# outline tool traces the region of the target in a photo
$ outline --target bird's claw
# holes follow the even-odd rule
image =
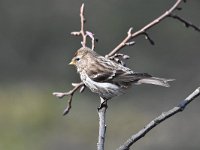
[[[107,100],[103,101],[97,109],[98,109],[98,111],[102,109],[102,108],[106,108],[106,110],[108,106],[107,105]]]

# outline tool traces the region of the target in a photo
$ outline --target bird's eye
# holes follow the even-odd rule
[[[79,58],[74,59],[77,61],[78,61],[81,59]]]

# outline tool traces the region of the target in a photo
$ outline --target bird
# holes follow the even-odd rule
[[[69,64],[70,65],[74,65],[76,68],[81,80],[85,85],[87,87],[93,92],[98,94],[102,98],[106,101],[112,99],[113,97],[121,95],[125,93],[126,89],[128,89],[133,84],[137,85],[142,84],[151,84],[165,87],[169,87],[171,85],[167,82],[175,80],[173,79],[169,79],[154,77],[147,73],[142,73],[136,72],[125,66],[115,61],[103,56],[99,55],[98,53],[91,49],[87,47],[82,47],[76,51],[74,56]]]

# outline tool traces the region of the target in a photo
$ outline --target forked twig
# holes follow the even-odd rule
[[[69,96],[68,103],[68,104],[64,111],[63,110],[63,115],[64,115],[68,114],[71,108],[71,106],[73,95],[79,88],[81,93],[82,91],[83,93],[83,91],[85,87],[84,83],[82,82],[78,83],[72,83],[72,87],[73,86],[75,87],[73,89],[69,91],[64,93],[60,92],[54,92],[53,95],[59,98],[63,98],[65,96]]]
[[[195,91],[188,96],[185,100],[181,101],[181,103],[177,106],[173,108],[166,112],[163,112],[161,115],[154,119],[149,123],[141,130],[137,133],[133,135],[121,146],[116,150],[129,150],[132,145],[137,141],[143,137],[150,131],[159,124],[165,120],[171,117],[179,112],[183,111],[187,105],[191,102],[197,97],[200,95],[200,87],[198,87]]]
[[[84,16],[84,3],[83,3],[80,8],[80,13],[81,27],[80,31],[75,31],[70,33],[73,35],[78,36],[82,36],[82,40],[81,43],[82,47],[86,47],[87,37],[88,36],[90,37],[92,42],[91,42],[92,44],[91,49],[94,50],[95,46],[95,41],[94,34],[92,32],[88,31],[85,32],[84,27],[84,23],[85,25],[86,20]]]
[[[98,137],[97,150],[104,150],[105,137],[106,131],[106,115],[107,105],[107,101],[106,101],[102,98],[100,96],[101,104],[101,105],[99,109],[98,108],[99,122],[99,132]]]
[[[198,32],[199,30],[199,28],[192,24],[187,22],[187,21],[184,20],[180,17],[175,17],[175,16],[173,17],[172,14],[173,11],[178,9],[180,8],[179,5],[182,1],[185,2],[187,1],[185,0],[177,0],[175,4],[173,6],[160,16],[139,30],[133,33],[132,32],[133,27],[132,29],[132,27],[130,28],[127,35],[123,41],[119,44],[110,52],[106,55],[106,57],[110,57],[117,53],[119,51],[124,47],[128,45],[127,42],[128,44],[130,39],[131,40],[136,37],[140,35],[144,34],[147,40],[149,40],[149,41],[153,46],[154,42],[147,33],[146,31],[154,26],[160,22],[164,19],[168,17],[168,16],[172,17],[179,20],[180,21],[184,23],[186,24],[184,25],[190,26],[197,30]]]
[[[80,31],[77,31],[71,32],[72,35],[79,36],[81,35],[82,37],[82,42],[81,40],[82,47],[86,47],[86,41],[87,35],[85,33],[84,28],[84,24],[86,21],[84,17],[84,3],[83,3],[80,8],[80,13],[81,23],[81,27]]]
[[[92,32],[88,31],[85,32],[84,27],[84,25],[86,21],[84,15],[84,3],[83,3],[80,8],[80,17],[81,27],[80,31],[75,31],[70,33],[73,35],[78,36],[82,36],[82,42],[81,40],[82,47],[86,47],[87,37],[88,35],[91,38],[92,42],[92,50],[94,50],[95,46],[95,41],[94,34]],[[85,88],[85,86],[83,82],[79,82],[81,83],[75,83],[77,84],[72,83],[72,86],[74,86],[74,88],[68,92],[54,92],[53,95],[59,98],[63,98],[65,96],[69,96],[68,103],[68,104],[64,111],[63,110],[63,115],[64,115],[68,114],[72,106],[71,105],[73,96],[76,91],[80,88],[80,92],[83,92]]]

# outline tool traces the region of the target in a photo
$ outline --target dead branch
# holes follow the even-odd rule
[[[176,15],[172,14],[171,14],[168,16],[174,19],[176,19],[181,22],[184,23],[185,27],[189,28],[190,27],[199,32],[200,32],[200,27],[195,26],[195,25],[188,21],[187,21],[184,19]]]
[[[81,27],[80,31],[77,31],[71,32],[72,35],[79,36],[81,35],[82,37],[82,43],[81,41],[82,47],[86,47],[86,39],[87,35],[85,33],[84,28],[84,24],[86,21],[84,17],[84,3],[83,3],[80,8],[80,15],[81,23]]]
[[[106,117],[107,103],[104,99],[100,97],[101,101],[101,105],[99,109],[98,108],[99,122],[99,133],[98,137],[97,150],[104,150],[105,137],[106,129]]]
[[[129,150],[132,145],[137,141],[143,137],[150,131],[159,124],[167,119],[171,117],[179,112],[183,111],[190,102],[191,102],[200,95],[200,87],[198,87],[195,91],[188,96],[185,100],[181,101],[179,105],[173,108],[166,112],[163,112],[161,115],[154,119],[149,123],[141,130],[135,134],[130,137],[124,144],[117,149],[118,150]]]
[[[186,2],[186,0],[177,0],[175,4],[173,6],[160,16],[139,30],[133,33],[132,32],[133,28],[131,27],[128,32],[127,35],[123,41],[119,44],[110,52],[106,55],[106,57],[110,57],[117,53],[119,51],[124,47],[128,45],[129,41],[134,39],[136,37],[143,34],[148,41],[153,45],[154,45],[154,41],[150,38],[149,34],[147,34],[147,30],[151,28],[162,21],[164,19],[170,16],[171,17],[178,20],[182,22],[187,26],[193,27],[195,30],[199,31],[199,28],[192,24],[186,21],[180,17],[176,17],[172,15],[172,12],[175,10],[180,10],[179,4],[182,2]]]
[[[91,39],[92,46],[91,49],[94,50],[95,46],[95,41],[94,34],[92,32],[88,31],[86,31],[86,35],[90,37]]]
[[[87,37],[88,36],[90,37],[92,42],[91,42],[92,44],[91,49],[94,50],[95,46],[95,41],[94,34],[92,32],[88,31],[85,32],[84,27],[84,23],[85,25],[86,20],[84,16],[84,3],[83,3],[80,8],[80,13],[81,27],[80,31],[75,31],[70,33],[73,35],[78,36],[82,36],[82,40],[81,43],[82,47],[86,47]]]
[[[92,42],[91,41],[92,45],[92,50],[94,50],[95,46],[95,41],[94,34],[92,32],[88,31],[85,32],[84,27],[84,25],[86,21],[84,15],[84,3],[83,3],[80,8],[80,17],[81,27],[80,31],[75,31],[70,33],[73,35],[78,36],[82,36],[82,42],[81,40],[82,47],[86,47],[86,43],[87,37],[88,36],[90,37]],[[67,92],[54,92],[53,95],[59,98],[63,98],[65,96],[69,96],[68,103],[68,104],[64,111],[63,110],[63,115],[64,115],[68,114],[72,106],[71,105],[73,96],[75,92],[79,89],[80,89],[80,92],[83,92],[86,86],[85,86],[83,82],[79,82],[81,83],[72,83],[72,87],[73,86],[75,87],[71,90]]]
[[[85,87],[84,83],[82,82],[78,83],[72,83],[72,87],[73,86],[75,87],[73,89],[69,91],[64,93],[60,92],[54,92],[53,95],[59,98],[63,98],[65,96],[69,96],[68,103],[68,104],[64,111],[63,110],[63,115],[64,115],[68,114],[71,108],[71,106],[73,95],[79,88],[81,93],[82,91],[83,93],[83,91]]]

